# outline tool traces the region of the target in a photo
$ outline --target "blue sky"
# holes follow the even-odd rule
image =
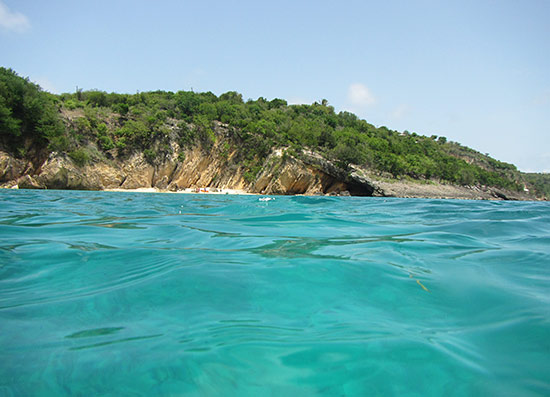
[[[375,125],[427,135],[439,135],[516,165],[523,171],[550,171],[550,0],[508,1],[237,1],[148,1],[0,0],[0,66],[9,67],[54,93],[74,91],[75,87],[132,93],[157,89],[211,91],[217,94],[232,90],[242,93],[244,98],[282,98],[292,103],[310,103],[325,98],[337,111],[349,110]]]

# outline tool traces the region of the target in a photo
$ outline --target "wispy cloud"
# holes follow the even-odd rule
[[[370,106],[376,104],[376,99],[369,89],[364,84],[358,83],[354,83],[349,86],[348,91],[347,99],[351,106],[360,108]]]
[[[27,17],[19,12],[14,12],[10,11],[6,5],[0,0],[0,27],[6,30],[20,33],[25,31],[29,29],[31,25]]]

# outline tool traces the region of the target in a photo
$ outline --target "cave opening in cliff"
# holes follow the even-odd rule
[[[347,185],[347,189],[349,192],[351,196],[372,196],[375,189],[371,186],[366,184],[356,183],[351,182],[350,184],[348,181]]]

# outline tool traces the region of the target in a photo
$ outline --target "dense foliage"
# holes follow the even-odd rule
[[[149,150],[153,141],[165,139],[170,133],[165,127],[170,124],[177,126],[176,131],[180,144],[191,145],[199,143],[207,147],[215,138],[211,123],[216,120],[228,125],[244,151],[244,160],[253,171],[273,147],[289,147],[297,154],[303,149],[311,149],[331,158],[345,169],[351,164],[366,166],[392,177],[405,177],[441,180],[464,185],[482,184],[516,189],[520,187],[515,178],[517,171],[514,166],[486,157],[483,164],[473,164],[466,155],[471,153],[454,143],[448,143],[444,137],[426,137],[411,133],[398,133],[384,127],[378,128],[348,112],[337,113],[324,101],[310,105],[287,105],[286,101],[279,99],[269,101],[263,98],[246,101],[237,92],[230,92],[217,96],[212,93],[198,93],[182,91],[175,93],[158,91],[131,95],[90,91],[60,95],[62,100],[68,109],[83,108],[87,118],[81,122],[89,129],[94,130],[101,146],[107,150],[115,147],[122,150],[132,149]],[[111,112],[116,113],[118,120],[109,128],[95,120],[105,119],[101,115],[102,109],[105,115]]]
[[[524,173],[523,176],[527,182],[536,193],[539,196],[543,197],[550,198],[550,174],[546,173],[547,174],[537,173]]]
[[[215,129],[216,123],[225,125],[230,133],[228,141],[239,149],[240,161],[248,169],[247,177],[252,180],[273,147],[288,147],[291,154],[298,155],[305,149],[320,153],[348,170],[351,164],[367,167],[383,176],[395,178],[434,179],[462,185],[487,185],[523,191],[524,179],[513,165],[501,162],[441,137],[427,137],[405,131],[401,133],[382,127],[376,127],[348,112],[336,112],[325,100],[311,105],[289,105],[282,99],[267,100],[263,98],[245,101],[238,92],[228,92],[218,96],[210,92],[204,93],[181,91],[175,93],[160,91],[132,94],[108,93],[96,90],[62,94],[57,96],[42,92],[37,86],[19,77],[12,70],[0,69],[0,128],[4,145],[23,147],[23,137],[30,137],[48,147],[48,150],[65,151],[81,165],[100,155],[122,156],[137,150],[142,151],[147,159],[152,162],[171,151],[170,141],[175,140],[182,147],[199,146],[208,151],[216,139]],[[60,128],[61,120],[55,106],[64,114],[65,128]],[[95,147],[97,154],[90,149],[86,151],[85,147]]]
[[[11,69],[0,68],[0,141],[2,146],[23,157],[28,150],[36,146],[40,147],[64,139],[64,128],[58,114],[58,110],[54,104],[55,100],[54,96],[43,91],[36,85],[20,77]]]

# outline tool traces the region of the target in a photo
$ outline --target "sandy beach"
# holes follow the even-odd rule
[[[121,189],[123,188],[110,189],[106,189],[103,191],[126,192],[155,193],[194,194],[222,195],[224,194],[239,195],[258,195],[255,193],[250,193],[243,190],[237,189],[229,189],[207,188],[187,188],[182,190],[174,191],[167,190],[155,188],[151,187],[151,188]]]

